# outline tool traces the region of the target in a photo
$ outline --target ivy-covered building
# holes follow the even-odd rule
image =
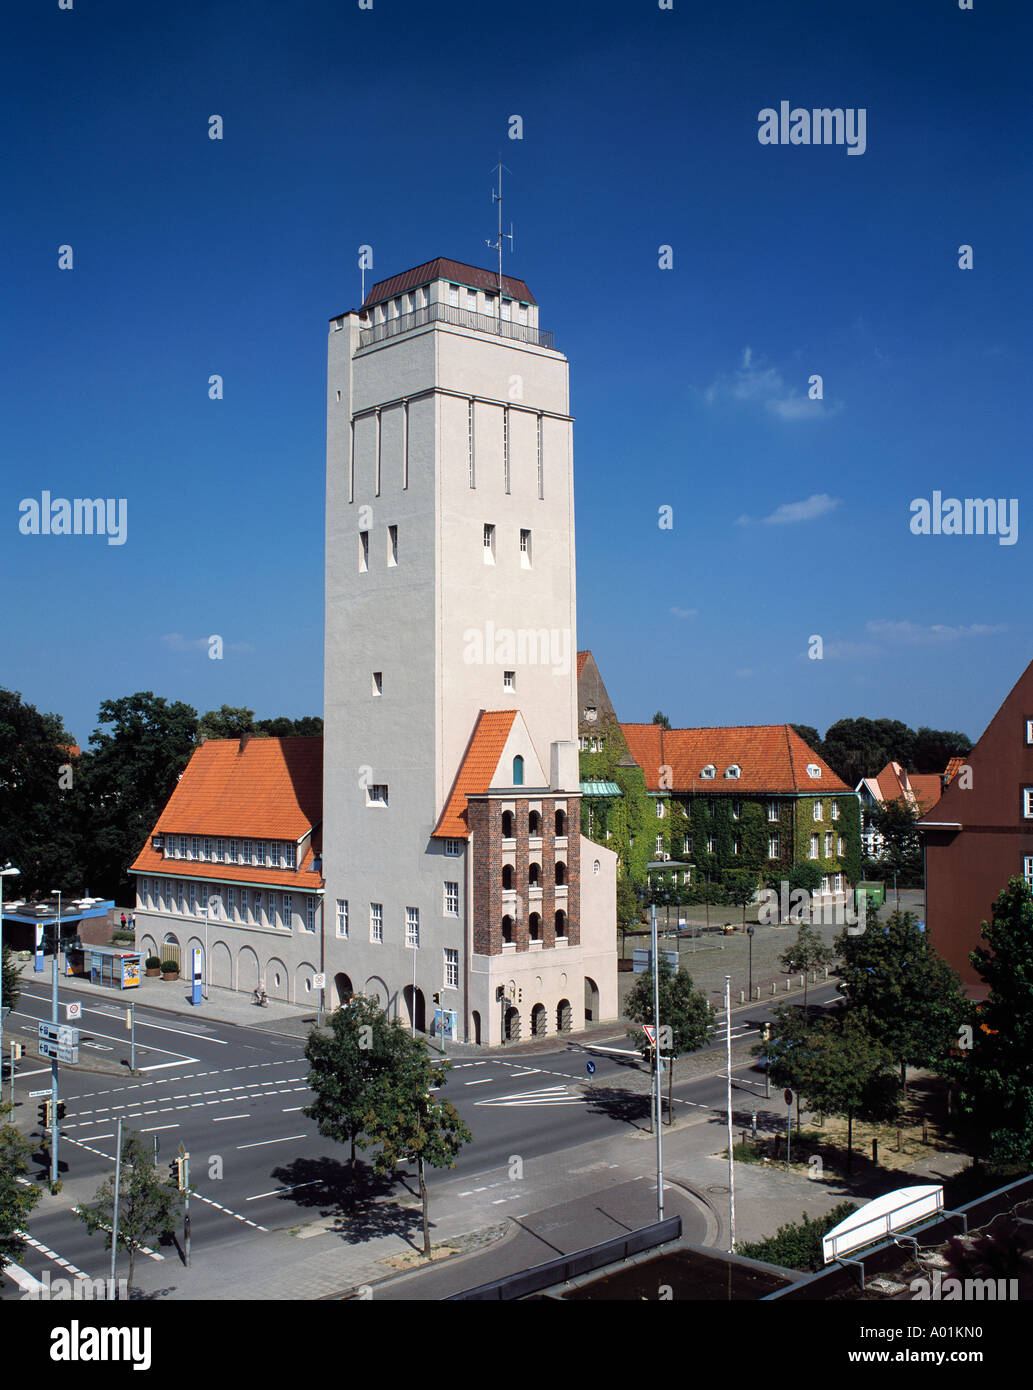
[[[846,893],[860,877],[860,819],[858,797],[789,725],[715,727],[668,730],[657,724],[621,724],[621,731],[632,756],[643,772],[646,792],[652,807],[649,850],[653,862],[675,862],[678,883],[721,882],[734,870],[755,872],[758,882],[790,879],[799,864],[812,864],[820,874],[820,892],[831,894]]]
[[[800,864],[816,869],[821,892],[846,894],[860,878],[861,827],[858,797],[789,725],[667,729],[659,724],[621,724],[591,652],[578,653],[579,739],[583,833],[617,852],[619,875],[637,886],[658,877],[660,864],[670,865],[671,879],[678,888],[727,883],[736,871],[755,873],[757,883],[796,879]]]

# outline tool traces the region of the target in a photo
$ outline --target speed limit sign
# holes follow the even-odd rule
[[[82,1006],[80,1001],[67,1003],[65,1007],[66,1011],[67,1020],[80,1019],[82,1015]]]
[[[312,982],[314,988],[321,989],[325,988],[326,981],[326,977],[325,973],[317,973],[313,975]]]

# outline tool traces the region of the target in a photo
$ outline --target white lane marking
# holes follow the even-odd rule
[[[293,1107],[282,1107],[282,1113],[290,1113],[300,1111],[304,1108],[300,1106],[295,1106]]]
[[[268,1228],[261,1225],[203,1195],[196,1191],[192,1190],[191,1195],[201,1201],[229,1215],[241,1222],[248,1225],[257,1230],[268,1233]]]
[[[190,1057],[185,1057],[180,1061],[174,1061],[158,1064],[152,1064],[145,1067],[138,1068],[138,1070],[144,1073],[148,1073],[160,1069],[191,1064],[201,1059]]]
[[[15,1076],[16,1080],[44,1074],[49,1074],[52,1069],[48,1067],[29,1071],[17,1070]]]
[[[235,1120],[243,1118],[250,1118],[249,1113],[243,1114],[220,1117],[213,1117],[213,1123],[225,1122],[229,1120]]]
[[[178,1123],[174,1123],[160,1126],[145,1128],[141,1130],[142,1133],[155,1132],[167,1130],[179,1127]]]
[[[144,1245],[139,1245],[137,1248],[143,1253],[156,1262],[164,1262],[165,1257],[157,1252]],[[111,1227],[101,1222],[98,1228],[110,1233]],[[78,1205],[70,1209],[74,1214],[78,1214],[81,1209]]]
[[[91,1135],[89,1141],[96,1142],[109,1139],[116,1137],[112,1132],[111,1134]],[[61,1138],[67,1137],[62,1134]]]
[[[243,1145],[236,1146],[238,1150],[278,1143],[305,1138],[309,1137],[303,1133],[295,1136],[285,1136],[281,1138],[264,1141],[257,1141]]]
[[[63,1128],[61,1132],[61,1137],[63,1141],[82,1147],[106,1160],[108,1162],[114,1162],[114,1156],[107,1154],[100,1150],[93,1148],[89,1144],[65,1134]]]
[[[635,1049],[625,1049],[594,1044],[584,1044],[585,1051],[590,1051],[608,1053],[618,1055],[639,1057],[642,1055]]]
[[[585,1103],[586,1096],[574,1093],[570,1087],[550,1087],[534,1091],[507,1096],[488,1098],[475,1104],[479,1106],[510,1107],[516,1108],[521,1107],[568,1105],[579,1105]]]
[[[259,1200],[266,1197],[288,1193],[308,1186],[319,1185],[321,1180],[312,1180],[298,1184],[273,1190],[260,1194],[256,1194],[245,1199],[247,1201]]]
[[[70,1262],[61,1257],[48,1247],[23,1231],[16,1231],[17,1235],[24,1239],[27,1244],[69,1272],[84,1279],[91,1278]]]
[[[487,1078],[479,1079],[464,1082],[464,1085],[468,1086],[473,1085],[488,1084],[495,1079],[491,1077]]]
[[[541,1069],[535,1068],[530,1068],[525,1070],[512,1072],[511,1075],[514,1079],[534,1074],[541,1074]]]

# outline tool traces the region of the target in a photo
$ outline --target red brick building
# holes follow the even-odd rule
[[[1033,886],[1033,662],[1020,677],[978,742],[958,767],[935,807],[919,822],[925,849],[926,903],[927,929],[934,948],[958,971],[967,990],[976,998],[986,995],[985,986],[969,962],[969,953],[980,944],[981,922],[990,920],[992,904],[1011,877],[1020,876]]]

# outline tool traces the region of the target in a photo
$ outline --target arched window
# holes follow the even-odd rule
[[[513,760],[513,786],[522,786],[524,781],[524,760],[522,755],[516,755]]]
[[[514,885],[513,880],[514,870],[512,865],[504,865],[502,869],[502,886],[503,890],[512,890]]]
[[[562,909],[555,912],[555,935],[558,937],[566,937],[566,914]]]
[[[503,811],[501,821],[501,832],[503,838],[512,838],[514,833],[513,818],[513,813],[509,811]]]
[[[562,885],[566,884],[566,864],[562,861],[557,861],[555,865],[555,881],[557,885]]]
[[[508,943],[513,941],[513,920],[511,916],[507,915],[502,918],[502,936],[503,942]]]
[[[555,833],[556,837],[561,838],[565,836],[567,832],[566,825],[566,813],[562,810],[557,810],[555,814]]]
[[[529,863],[528,879],[529,885],[533,887],[541,887],[541,866],[536,862]]]
[[[539,812],[533,810],[529,812],[528,827],[528,831],[529,837],[539,837],[541,834],[541,817]]]
[[[534,941],[541,940],[541,918],[539,913],[531,913],[529,916],[529,939]]]

